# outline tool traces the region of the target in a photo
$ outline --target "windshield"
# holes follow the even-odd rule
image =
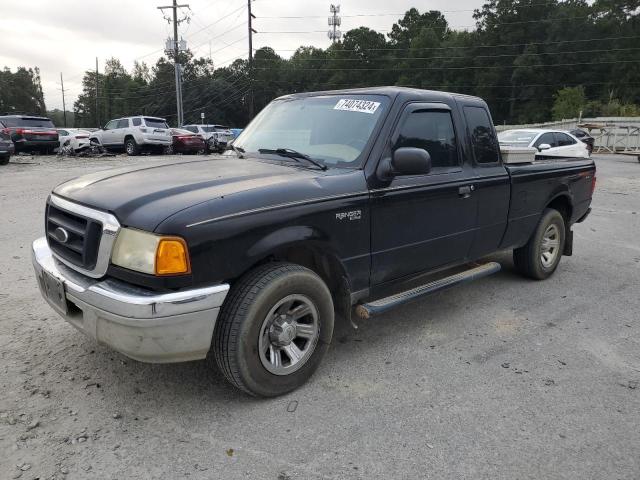
[[[169,128],[167,124],[164,120],[160,119],[148,118],[144,118],[145,124],[147,127],[154,128],[160,128],[167,129]]]
[[[323,96],[287,98],[275,101],[266,107],[235,141],[234,145],[249,153],[254,153],[260,150],[290,149],[307,155],[328,166],[351,167],[359,167],[362,161],[361,154],[388,103],[387,97],[374,95],[345,95],[343,96]]]
[[[499,132],[498,137],[499,143],[507,143],[512,145],[527,146],[530,144],[533,139],[537,136],[538,132],[525,131],[521,130],[511,130],[509,131]]]
[[[171,129],[172,136],[173,135],[184,135],[191,136],[195,135],[190,131],[185,129]]]
[[[8,127],[34,127],[55,128],[53,124],[50,120],[46,118],[30,117],[5,117],[0,121]]]

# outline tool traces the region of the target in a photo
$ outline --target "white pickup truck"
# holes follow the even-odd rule
[[[172,136],[168,125],[165,119],[154,117],[136,116],[110,120],[103,128],[92,133],[90,141],[111,150],[123,150],[130,156],[138,155],[143,150],[150,150],[156,153],[161,153],[172,144]]]

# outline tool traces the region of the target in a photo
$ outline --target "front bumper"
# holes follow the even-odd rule
[[[225,284],[166,293],[160,293],[145,289],[114,279],[96,280],[83,275],[58,262],[53,256],[44,236],[32,243],[32,259],[41,294],[57,313],[83,333],[135,360],[152,363],[166,363],[187,361],[205,358],[210,347],[217,316],[229,290],[229,285]],[[45,282],[45,275],[53,277],[63,284],[67,308],[66,312],[48,297]]]

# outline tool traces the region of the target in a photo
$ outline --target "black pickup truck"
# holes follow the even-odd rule
[[[353,315],[365,318],[432,292],[498,271],[500,264],[479,260],[496,251],[513,249],[516,269],[532,279],[544,279],[554,272],[562,256],[572,254],[572,225],[587,217],[595,184],[595,166],[592,160],[581,159],[504,165],[487,104],[479,98],[441,92],[385,87],[289,95],[275,100],[259,114],[222,157],[141,165],[87,175],[55,187],[47,202],[44,236],[33,243],[33,261],[41,292],[52,307],[82,332],[134,359],[150,362],[175,362],[208,358],[234,386],[256,396],[273,396],[288,392],[304,383],[317,368],[332,339],[335,314],[350,321]]]

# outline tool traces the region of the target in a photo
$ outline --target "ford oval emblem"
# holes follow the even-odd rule
[[[64,244],[65,243],[69,240],[69,234],[65,229],[61,227],[57,227],[54,231],[53,234],[54,238],[59,242]]]

